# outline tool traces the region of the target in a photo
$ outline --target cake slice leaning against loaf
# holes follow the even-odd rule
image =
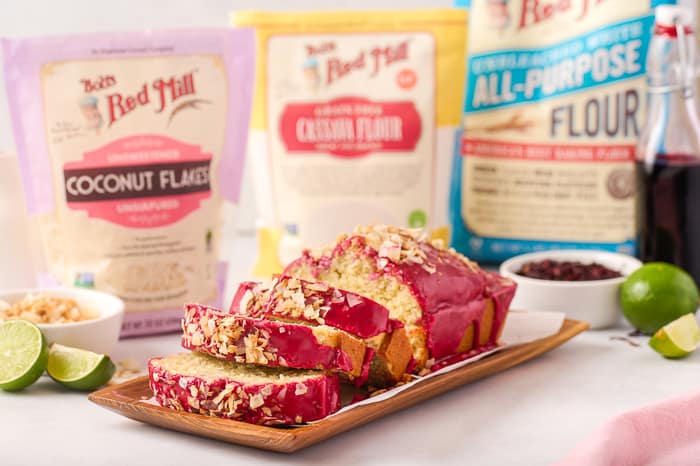
[[[167,408],[263,425],[288,424],[299,424],[320,419],[340,409],[340,388],[338,376],[317,371],[261,367],[219,360],[209,356],[193,352],[150,359],[148,366],[150,387],[160,405]]]
[[[267,283],[249,282],[242,283],[233,299],[230,310],[231,314],[240,314],[273,320],[302,323],[315,326],[326,325],[346,332],[363,340],[376,351],[371,363],[368,384],[375,387],[385,387],[393,385],[400,381],[413,362],[413,352],[402,322],[390,318],[388,309],[372,300],[354,293],[334,288],[325,283],[308,281],[286,276],[280,276]]]
[[[182,325],[183,329],[182,346],[187,349],[202,352],[220,359],[264,366],[277,366],[301,369],[316,369],[339,373],[359,385],[367,380],[370,362],[375,351],[361,340],[335,328],[323,325],[319,326],[310,326],[230,314],[214,308],[197,304],[186,304]]]

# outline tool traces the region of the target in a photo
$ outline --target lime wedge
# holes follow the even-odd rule
[[[116,367],[109,357],[103,354],[99,354],[84,350],[65,346],[58,344],[54,344],[50,347],[47,370],[52,379],[61,384],[77,390],[93,390],[107,383],[115,373]]]
[[[0,388],[9,391],[15,391],[23,389],[34,383],[43,373],[47,366],[48,354],[47,342],[38,327],[28,321],[18,320],[0,321]]]
[[[700,328],[694,314],[686,314],[663,327],[654,334],[649,341],[649,345],[656,351],[665,357],[670,358],[681,358],[686,356],[693,352],[697,347],[700,340]]]

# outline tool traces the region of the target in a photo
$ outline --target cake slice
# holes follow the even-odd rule
[[[308,281],[282,275],[267,283],[245,282],[241,284],[232,302],[230,312],[266,319],[305,323],[316,326],[325,325],[336,328],[362,339],[376,351],[371,363],[368,384],[377,387],[391,386],[401,380],[412,361],[413,353],[402,322],[389,318],[389,310],[372,300],[354,293],[334,288],[325,283]]]
[[[335,328],[323,325],[310,326],[230,314],[211,307],[197,304],[187,304],[182,324],[183,328],[182,346],[187,349],[202,352],[220,359],[264,366],[279,366],[300,369],[319,369],[343,374],[359,385],[367,380],[370,362],[375,351],[361,340]]]
[[[182,353],[162,358],[154,358],[149,361],[149,385],[158,403],[167,408],[263,425],[288,424],[299,424],[320,419],[340,409],[340,387],[338,377],[318,371],[285,369],[240,364],[220,360],[198,353]]]
[[[478,265],[455,251],[442,248],[440,244],[428,241],[421,231],[402,229],[390,226],[376,225],[357,228],[352,234],[340,236],[335,243],[319,251],[305,251],[302,256],[287,266],[285,274],[307,280],[316,280],[367,297],[388,308],[391,317],[404,322],[418,371],[435,363],[468,351],[479,352],[495,346],[503,326],[508,307],[517,286],[511,280],[480,269]]]
[[[383,306],[370,299],[351,292],[332,287],[326,283],[303,280],[288,276],[280,276],[267,283],[242,282],[231,304],[231,312],[258,317],[285,319],[335,327],[362,338],[369,338],[384,333],[389,333],[404,326],[402,322],[389,318],[389,311]]]

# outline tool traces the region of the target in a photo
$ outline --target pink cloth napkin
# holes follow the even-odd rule
[[[700,465],[700,391],[695,391],[681,397],[651,405],[616,416],[607,422],[570,452],[564,459],[552,466],[687,466]]]

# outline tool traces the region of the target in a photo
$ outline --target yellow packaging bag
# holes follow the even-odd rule
[[[277,248],[282,265],[297,256],[304,247],[313,247],[332,240],[341,232],[352,230],[355,225],[376,222],[414,227],[443,228],[447,223],[447,213],[450,165],[456,128],[460,123],[464,79],[467,13],[458,9],[430,9],[406,11],[284,13],[243,12],[233,14],[235,26],[255,26],[258,50],[255,93],[248,153],[254,176],[261,228],[281,228],[281,235],[261,234],[258,238],[278,241],[261,241],[261,248]],[[258,264],[256,270],[270,272],[280,268],[273,255],[265,254],[264,264]]]

